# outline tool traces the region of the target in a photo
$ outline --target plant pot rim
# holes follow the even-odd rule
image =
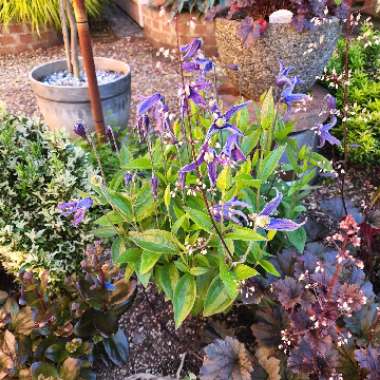
[[[88,86],[84,85],[79,87],[74,86],[60,85],[53,85],[44,83],[39,79],[38,74],[39,71],[47,66],[57,64],[66,63],[66,59],[58,59],[56,60],[52,60],[39,65],[33,67],[29,74],[29,78],[33,84],[47,88],[53,89],[51,88],[66,90],[64,89],[79,90],[88,90]],[[99,88],[104,88],[115,83],[127,78],[131,75],[131,70],[129,65],[120,60],[112,59],[114,58],[100,57],[94,57],[95,64],[100,63],[119,65],[124,67],[124,70],[113,70],[123,74],[119,77],[106,83],[99,84]],[[78,60],[82,61],[81,56]]]
[[[43,63],[35,67],[30,71],[29,76],[34,93],[39,97],[65,103],[70,102],[71,97],[78,102],[89,102],[88,85],[78,87],[72,86],[62,86],[46,84],[41,81],[41,78],[52,73],[66,68],[66,59],[60,59]],[[123,93],[127,84],[131,82],[131,71],[130,66],[122,61],[114,59],[102,57],[94,57],[96,67],[106,70],[111,70],[116,72],[123,73],[120,77],[109,82],[105,83],[99,85],[99,89],[101,100],[108,99],[119,95]]]

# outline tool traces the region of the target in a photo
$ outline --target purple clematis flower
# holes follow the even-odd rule
[[[217,177],[217,167],[220,162],[219,157],[216,155],[215,150],[210,147],[206,141],[202,146],[199,154],[195,161],[185,166],[180,170],[179,175],[179,183],[182,188],[185,186],[186,174],[194,171],[198,168],[204,163],[208,164],[207,165],[208,174],[211,186],[215,186]]]
[[[189,44],[184,45],[180,47],[180,50],[183,54],[183,59],[186,60],[194,57],[200,49],[202,46],[202,39],[198,38],[194,38]]]
[[[214,205],[211,209],[214,218],[217,222],[226,221],[231,221],[237,224],[242,225],[248,225],[249,222],[247,216],[240,210],[236,207],[244,208],[248,208],[250,207],[247,203],[240,201],[234,196],[230,201],[224,203],[220,203],[216,205]]]
[[[310,99],[309,95],[301,93],[294,93],[295,86],[299,83],[299,81],[298,77],[294,77],[290,79],[290,84],[285,86],[282,91],[280,98],[280,102],[286,104],[287,108],[287,114],[291,113],[292,107],[296,104],[304,104]]]
[[[283,88],[286,86],[292,86],[292,82],[289,76],[290,72],[294,69],[291,67],[287,67],[281,62],[283,61],[279,61],[280,68],[279,72],[276,77],[276,79],[275,81],[277,86],[282,89]]]
[[[332,135],[331,135],[330,131],[337,123],[337,118],[334,114],[328,123],[323,124],[319,124],[315,129],[317,135],[319,135],[320,139],[320,143],[319,148],[323,147],[327,141],[332,145],[341,145],[341,143],[337,138]]]
[[[80,137],[85,138],[87,138],[86,129],[85,125],[81,122],[76,122],[73,129],[75,134],[76,134]]]
[[[147,113],[148,112],[159,102],[164,102],[164,98],[160,93],[156,93],[152,95],[148,97],[147,97],[143,100],[137,105],[137,111],[138,115],[142,115]]]
[[[202,95],[201,95],[200,91],[204,90],[209,84],[205,81],[201,81],[191,84],[186,84],[184,91],[180,91],[181,103],[181,109],[184,115],[189,111],[189,99],[195,104],[203,108],[206,107],[206,101]]]
[[[172,129],[171,122],[169,115],[169,108],[165,103],[165,99],[160,93],[156,93],[144,99],[137,107],[137,112],[138,116],[137,121],[137,129],[141,138],[145,138],[149,132],[151,128],[151,121],[148,115],[149,111],[153,117],[155,121],[154,128],[157,133],[161,134],[165,134],[170,137],[172,143],[176,143],[176,139]]]
[[[92,207],[93,203],[92,199],[88,197],[80,200],[76,201],[65,202],[58,205],[58,209],[62,214],[62,215],[66,217],[73,216],[72,224],[76,227],[83,221],[87,210],[88,210]]]
[[[199,71],[203,74],[207,74],[209,72],[213,69],[214,65],[212,61],[206,58],[202,57],[198,57],[190,61],[187,61],[183,62],[182,67],[184,71],[190,72],[194,72]]]
[[[207,133],[206,138],[206,142],[216,133],[221,130],[225,130],[238,135],[243,136],[243,133],[235,126],[229,123],[230,120],[235,113],[249,104],[249,102],[246,102],[239,105],[232,106],[228,111],[223,114],[216,103],[211,107],[213,118],[213,122],[210,128]]]
[[[280,218],[272,218],[271,216],[278,208],[281,202],[283,197],[281,193],[276,190],[276,197],[266,204],[262,211],[258,214],[254,214],[250,215],[250,219],[252,219],[254,223],[255,228],[262,228],[266,230],[287,231],[294,231],[301,227],[305,222],[299,224],[288,219]]]
[[[133,178],[133,174],[130,172],[126,172],[124,176],[124,182],[126,187],[128,187],[131,182]]]
[[[237,162],[246,160],[246,158],[239,145],[239,141],[240,135],[239,135],[235,133],[228,136],[226,143],[221,153],[221,155],[222,155],[229,158],[233,161]]]

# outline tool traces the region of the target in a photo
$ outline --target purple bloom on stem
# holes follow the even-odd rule
[[[73,216],[72,224],[76,227],[83,221],[87,210],[91,208],[93,204],[92,199],[88,197],[80,200],[76,201],[65,202],[58,205],[58,209],[62,214],[62,215],[66,217]]]
[[[139,103],[137,107],[137,111],[138,115],[141,115],[146,113],[155,106],[158,102],[163,102],[164,98],[160,93],[156,93],[144,99],[144,100]]]
[[[226,221],[231,221],[237,224],[242,225],[248,225],[249,222],[247,216],[240,210],[236,209],[237,207],[244,208],[248,208],[250,207],[247,203],[239,201],[235,196],[230,201],[223,203],[218,204],[213,206],[211,210],[214,218],[217,222]]]
[[[323,124],[319,124],[315,129],[317,134],[320,138],[320,143],[319,148],[323,147],[325,145],[326,141],[330,143],[332,145],[341,145],[341,143],[337,138],[332,135],[331,135],[330,131],[337,123],[337,119],[335,115],[333,115],[328,123]]]
[[[256,227],[262,228],[266,230],[287,231],[294,231],[300,228],[305,222],[299,224],[288,219],[280,218],[272,218],[271,216],[278,208],[282,200],[282,194],[276,190],[276,197],[271,201],[265,205],[262,211],[258,214],[252,216]]]
[[[302,93],[294,93],[295,86],[299,83],[299,79],[296,77],[290,79],[290,84],[286,85],[282,91],[281,95],[280,100],[282,103],[286,104],[287,108],[287,114],[291,113],[292,107],[296,104],[304,104],[311,98],[307,95]]]
[[[202,46],[202,40],[199,38],[195,38],[188,44],[184,45],[180,47],[180,50],[183,54],[183,59],[189,59],[194,57]]]
[[[194,171],[198,168],[204,163],[207,163],[208,174],[211,186],[215,186],[217,175],[217,166],[219,163],[219,159],[215,153],[214,149],[210,148],[207,142],[201,147],[200,152],[196,160],[189,164],[184,166],[179,173],[179,183],[181,187],[184,187],[186,178],[186,174]]]
[[[221,130],[227,130],[233,134],[237,134],[241,136],[243,135],[241,131],[235,126],[229,123],[230,120],[235,113],[241,109],[247,106],[249,102],[246,102],[239,105],[236,105],[230,108],[226,113],[222,114],[218,107],[216,103],[212,106],[211,110],[213,114],[213,122],[206,136],[207,141],[216,133]]]
[[[280,69],[280,70],[277,76],[276,77],[276,85],[281,89],[286,86],[292,86],[292,83],[290,78],[288,77],[290,73],[293,69],[292,67],[287,67],[281,62],[283,61],[279,61]]]
[[[197,57],[191,61],[187,61],[183,62],[182,67],[184,71],[191,72],[200,71],[204,74],[208,73],[209,72],[213,69],[214,65],[212,61],[206,58],[202,57]]]
[[[233,161],[237,162],[246,160],[246,158],[239,145],[239,140],[240,136],[236,133],[229,136],[228,137],[225,145],[221,153],[221,154],[226,156],[233,160]]]
[[[136,125],[140,138],[145,138],[149,131],[150,127],[150,120],[148,115],[144,114],[144,115],[139,116],[137,120],[137,125]]]
[[[153,173],[151,178],[152,194],[154,199],[157,199],[158,193],[158,186],[159,182],[157,176]]]
[[[133,174],[129,172],[127,172],[124,176],[124,181],[126,188],[129,185],[133,178]]]
[[[85,138],[87,137],[86,133],[86,129],[85,125],[81,122],[76,122],[73,129],[75,134],[76,134],[80,137]]]

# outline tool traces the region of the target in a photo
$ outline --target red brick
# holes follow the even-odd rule
[[[22,24],[10,24],[8,27],[9,33],[16,33],[18,34],[28,30],[28,27],[26,25]]]
[[[177,26],[180,43],[182,44],[190,42],[193,37],[200,37],[204,40],[205,44],[204,48],[206,52],[210,51],[214,54],[216,51],[215,45],[214,26],[213,22],[207,22],[201,17],[189,14],[182,14],[169,21],[169,14],[159,15],[159,10],[156,10],[143,6],[144,26],[144,34],[149,41],[155,46],[160,47],[166,47],[175,48],[177,44],[177,33],[176,28]],[[195,28],[190,30],[189,21],[195,22]]]
[[[0,46],[7,46],[15,44],[17,42],[17,38],[16,40],[15,36],[4,34],[5,35],[0,35]]]

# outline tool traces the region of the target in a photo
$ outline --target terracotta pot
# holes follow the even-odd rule
[[[40,81],[49,74],[66,69],[66,60],[59,60],[43,64],[34,68],[30,73],[30,77],[32,89],[37,98],[38,106],[48,127],[53,130],[64,130],[69,134],[73,135],[73,125],[79,120],[83,121],[88,128],[92,129],[94,125],[92,117],[90,100],[88,94],[88,87],[56,86],[46,84]],[[113,81],[99,86],[101,101],[106,124],[116,127],[116,129],[125,129],[128,122],[131,98],[131,73],[129,65],[123,62],[108,58],[94,57],[96,69],[107,71],[113,71],[122,73],[124,75]]]
[[[270,24],[264,35],[255,40],[252,47],[245,48],[238,34],[241,21],[218,18],[215,22],[215,32],[218,51],[222,65],[237,64],[240,70],[236,71],[226,68],[229,78],[236,88],[245,96],[252,99],[257,99],[275,83],[275,77],[278,73],[280,60],[286,65],[294,68],[292,73],[304,81],[297,90],[309,91],[316,81],[316,77],[321,75],[333,52],[341,32],[341,26],[338,19],[334,18],[327,19],[310,31],[299,33],[289,24]]]

